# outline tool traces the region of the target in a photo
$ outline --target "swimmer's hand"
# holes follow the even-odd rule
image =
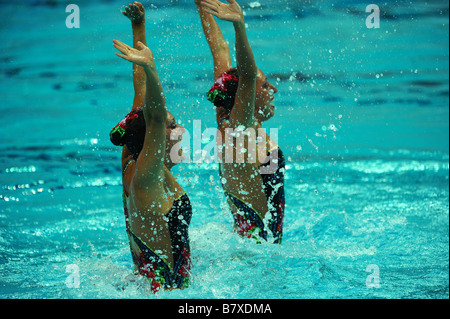
[[[200,3],[205,7],[205,12],[209,13],[213,15],[222,20],[223,20],[235,23],[239,23],[244,22],[244,17],[242,8],[239,5],[235,0],[226,0],[229,4],[222,3],[218,0],[204,0]]]
[[[155,65],[152,51],[140,41],[136,45],[137,49],[131,47],[122,42],[117,40],[113,40],[114,47],[121,52],[121,54],[116,52],[115,54],[120,57],[126,60],[135,64],[143,67],[154,68]]]
[[[145,10],[143,6],[140,2],[135,1],[134,4],[130,4],[124,8],[126,9],[122,11],[122,13],[125,17],[129,18],[132,23],[135,24],[141,24],[145,22]]]

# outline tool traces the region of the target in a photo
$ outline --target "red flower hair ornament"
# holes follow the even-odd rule
[[[123,138],[126,133],[126,132],[130,125],[131,121],[137,119],[141,116],[143,116],[142,109],[136,109],[127,114],[110,132],[110,138],[112,143],[117,146],[121,146],[125,145],[124,139]]]
[[[239,76],[238,72],[236,68],[232,68],[226,72],[221,75],[216,81],[213,86],[209,91],[207,95],[208,100],[212,102],[216,107],[224,107],[230,110],[233,108],[235,101],[235,97],[237,92],[239,80]]]

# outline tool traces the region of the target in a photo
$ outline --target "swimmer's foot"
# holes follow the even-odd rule
[[[143,6],[140,2],[135,1],[134,3],[127,6],[125,8],[122,12],[123,15],[130,19],[130,20],[133,24],[138,25],[143,24],[145,21],[145,10]]]

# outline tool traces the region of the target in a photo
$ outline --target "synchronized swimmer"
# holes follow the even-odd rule
[[[208,94],[208,98],[216,107],[216,118],[219,131],[217,143],[224,149],[233,149],[235,155],[238,150],[250,148],[248,142],[244,145],[239,144],[236,139],[222,139],[226,134],[226,130],[230,128],[235,129],[239,127],[252,128],[256,131],[261,132],[263,136],[258,135],[259,141],[256,146],[257,157],[252,159],[247,157],[244,163],[222,163],[219,170],[224,191],[234,218],[234,228],[236,232],[244,237],[267,240],[269,230],[275,243],[281,243],[282,239],[285,200],[284,189],[284,178],[285,162],[282,151],[274,141],[261,130],[261,124],[274,116],[275,108],[272,104],[277,88],[269,82],[263,72],[257,68],[254,56],[246,34],[245,23],[243,11],[235,0],[228,0],[228,5],[216,0],[196,0],[205,36],[212,53],[214,64],[214,73],[216,81]],[[231,58],[229,48],[216,21],[213,16],[225,21],[232,22],[235,30],[237,68],[231,68]],[[274,166],[275,170],[269,173],[262,173],[263,168],[269,165]]]
[[[167,110],[165,98],[154,60],[153,52],[147,47],[145,32],[145,10],[140,2],[127,5],[122,14],[131,20],[133,36],[133,47],[114,39],[114,47],[120,52],[115,54],[133,64],[133,82],[135,91],[132,109],[110,132],[111,142],[122,148],[123,199],[127,232],[136,272],[148,278],[153,292],[163,289],[183,289],[189,286],[191,272],[189,228],[192,215],[192,207],[188,196],[170,172],[176,163],[171,160],[170,151],[181,139],[185,129],[176,122],[174,116]],[[273,117],[275,108],[272,103],[277,88],[268,82],[263,72],[258,69],[246,33],[243,11],[235,0],[227,0],[228,4],[215,0],[195,0],[205,35],[213,56],[215,81],[206,98],[215,105],[218,130],[224,133],[227,129],[239,127],[261,129],[261,123]],[[221,163],[219,171],[224,191],[234,219],[234,230],[241,236],[254,239],[258,242],[271,240],[281,245],[283,230],[284,206],[284,158],[280,148],[268,135],[259,136],[256,152],[260,155],[256,161],[247,158],[241,163]],[[232,68],[229,48],[214,17],[233,23],[236,36],[236,51],[237,67]],[[248,147],[248,141],[243,145],[233,140],[217,139],[218,145],[234,153],[243,146]],[[275,167],[274,172],[264,173],[263,168],[270,165]],[[171,140],[171,135],[180,136],[179,140]]]
[[[114,39],[114,47],[121,52],[115,55],[133,63],[133,76],[135,95],[131,112],[113,128],[110,134],[111,140],[115,145],[123,146],[122,156],[123,196],[127,231],[132,255],[136,271],[149,279],[153,292],[163,289],[185,288],[188,286],[191,266],[188,229],[192,214],[192,207],[188,196],[170,172],[175,163],[171,161],[169,154],[171,149],[177,141],[172,141],[170,137],[174,130],[184,130],[166,108],[165,96],[157,73],[152,51],[146,46],[145,33],[145,12],[142,4],[136,2],[126,7],[123,14],[131,20],[133,33],[133,48]]]

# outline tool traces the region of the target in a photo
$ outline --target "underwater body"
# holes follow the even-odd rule
[[[177,165],[172,172],[194,203],[191,225],[192,282],[188,289],[152,294],[144,278],[135,276],[126,232],[122,200],[121,149],[110,144],[109,131],[131,108],[133,95],[132,66],[114,56],[113,38],[132,44],[131,23],[119,13],[126,1],[76,1],[81,13],[79,29],[66,26],[66,1],[27,1],[0,4],[4,18],[0,23],[2,46],[0,57],[2,139],[0,161],[0,299],[51,298],[235,298],[250,299],[401,298],[449,298],[449,62],[448,2],[444,1],[393,1],[380,3],[380,28],[367,27],[367,1],[239,1],[246,13],[247,32],[258,66],[279,89],[275,97],[276,115],[263,127],[277,132],[278,142],[286,158],[286,205],[283,245],[257,244],[233,234],[233,220],[221,187],[217,163],[195,160]],[[166,1],[142,1],[146,9],[147,44],[153,51],[167,101],[167,107],[194,138],[196,128],[201,132],[216,127],[214,107],[206,100],[206,93],[214,82],[210,52],[203,35],[194,0]],[[229,43],[235,43],[232,26],[218,21]],[[206,136],[201,141],[200,152],[214,139]],[[192,153],[196,142],[190,141]]]

